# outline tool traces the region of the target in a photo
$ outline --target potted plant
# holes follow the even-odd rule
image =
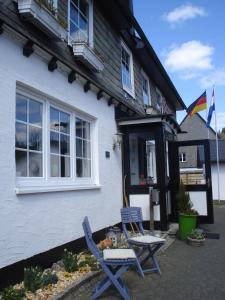
[[[188,244],[194,246],[198,246],[196,247],[204,245],[205,239],[205,235],[202,230],[198,229],[194,229],[190,234],[188,234],[187,238],[187,242]]]
[[[179,236],[181,240],[186,240],[188,235],[193,231],[191,230],[196,229],[198,212],[191,207],[193,207],[193,203],[191,202],[189,193],[187,192],[186,191],[185,187],[181,181],[180,185],[179,190],[177,194],[177,200],[179,215]]]

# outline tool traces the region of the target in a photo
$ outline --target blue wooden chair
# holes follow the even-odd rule
[[[121,211],[122,225],[125,236],[130,247],[135,249],[134,245],[140,249],[136,253],[141,265],[143,269],[143,264],[150,259],[152,260],[153,266],[152,268],[144,269],[143,272],[157,272],[161,274],[160,268],[157,260],[155,254],[163,245],[165,243],[165,239],[164,239],[150,235],[144,234],[142,211],[140,207],[130,207],[126,208],[122,208]],[[138,232],[137,236],[130,237],[128,233],[128,225],[134,223],[135,223]]]
[[[122,281],[121,276],[127,271],[130,266],[137,266],[138,270],[142,277],[145,277],[139,262],[133,249],[104,249],[102,254],[97,247],[92,237],[92,232],[90,227],[89,222],[87,217],[85,217],[83,223],[82,223],[86,241],[89,249],[96,258],[100,264],[106,275],[104,279],[100,281],[94,289],[92,295],[89,300],[97,299],[102,293],[112,285],[114,285],[117,290],[125,300],[130,300],[125,284]]]

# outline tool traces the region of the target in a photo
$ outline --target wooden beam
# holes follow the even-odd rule
[[[84,91],[85,93],[89,91],[90,89],[91,82],[89,80],[85,82],[87,83],[84,84]]]
[[[101,90],[99,90],[97,94],[97,100],[100,100],[103,96],[103,91]]]
[[[53,57],[52,58],[49,62],[48,65],[48,70],[52,72],[56,69],[57,69],[58,65],[57,64],[57,58]]]
[[[76,80],[76,75],[75,71],[72,70],[69,74],[68,77],[68,82],[70,83],[74,83],[72,82]]]
[[[3,22],[4,21],[0,20],[0,33],[1,35],[4,31],[3,26]]]
[[[34,45],[33,41],[29,40],[28,40],[24,46],[23,49],[23,55],[27,57],[28,57],[34,52],[33,45]]]
[[[113,103],[113,97],[110,97],[108,101],[108,106],[111,106]]]

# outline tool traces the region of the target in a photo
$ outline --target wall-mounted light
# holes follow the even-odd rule
[[[116,150],[116,148],[121,149],[122,142],[122,138],[123,134],[118,132],[118,134],[117,132],[114,136],[113,145],[113,150]]]

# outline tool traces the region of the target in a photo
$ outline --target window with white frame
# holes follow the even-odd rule
[[[122,84],[123,88],[126,92],[132,96],[134,96],[134,88],[133,69],[133,60],[131,51],[130,51],[126,45],[122,42],[121,45],[121,66],[122,80]]]
[[[15,148],[16,150],[15,157],[16,155],[16,173],[18,177],[43,177],[43,167],[42,169],[43,160],[43,104],[34,100],[17,95],[16,108]]]
[[[90,42],[90,36],[92,29],[93,31],[93,27],[92,12],[93,14],[92,5],[92,1],[88,0],[70,0],[69,3],[69,18],[70,36],[73,41],[82,42]]]
[[[179,152],[179,161],[182,162],[186,162],[186,153],[185,152],[181,152],[180,154]]]
[[[66,108],[54,104],[47,99],[40,99],[43,97],[31,97],[22,93],[17,93],[16,98],[16,112],[15,150],[16,172],[16,177],[21,180],[39,178],[52,180],[55,178],[62,178],[65,180],[91,179],[93,174],[92,165],[91,140],[91,131],[92,121],[87,119],[76,112]]]
[[[145,71],[142,71],[142,85],[143,97],[143,101],[145,105],[150,105],[151,103],[150,88],[148,76],[143,72]]]

